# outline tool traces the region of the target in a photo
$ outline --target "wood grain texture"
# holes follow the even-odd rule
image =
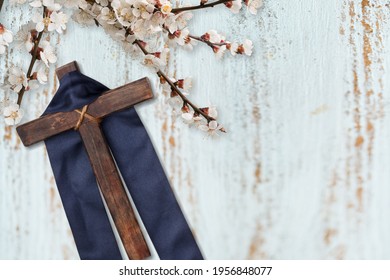
[[[66,131],[74,128],[80,118],[80,114],[74,111],[69,112],[62,112],[46,115],[25,124],[18,126],[16,130],[23,144],[27,147],[47,139],[51,137]]]
[[[56,73],[58,80],[60,80],[67,74],[74,71],[79,71],[79,68],[76,61],[72,61],[74,62],[71,62],[59,67],[56,69]]]
[[[144,239],[130,202],[128,198],[118,171],[104,136],[98,123],[91,121],[85,121],[80,126],[79,131],[89,158],[100,189],[102,193],[115,225],[127,254],[130,259],[140,260],[150,256],[150,253]]]
[[[114,43],[99,29],[85,29],[71,23],[65,36],[51,36],[50,40],[57,45],[58,66],[77,59],[83,72],[112,88],[148,75],[158,96],[151,104],[136,106],[148,130],[182,207],[206,257],[212,259],[388,259],[390,243],[390,171],[390,118],[389,114],[390,68],[390,9],[387,0],[341,0],[315,1],[265,0],[265,6],[256,17],[246,13],[236,16],[222,7],[196,13],[190,25],[195,34],[201,34],[212,28],[223,31],[232,39],[251,38],[255,46],[252,57],[230,57],[218,62],[207,47],[200,44],[192,54],[184,50],[173,50],[167,72],[178,79],[191,75],[195,83],[190,97],[200,106],[219,105],[220,119],[229,133],[212,140],[194,129],[190,129],[172,114],[153,74],[131,58],[118,44]],[[19,144],[14,128],[2,128],[0,134],[0,258],[49,259],[78,258],[75,249],[43,146],[28,151]],[[24,104],[33,103],[27,110],[27,120],[35,119],[45,109],[57,86],[53,72],[50,85],[39,93],[27,94]],[[6,8],[1,15],[2,21],[11,23],[13,30],[25,20],[20,10]],[[29,58],[12,49],[9,54],[0,58],[1,76],[5,66]],[[29,176],[20,176],[21,171]]]

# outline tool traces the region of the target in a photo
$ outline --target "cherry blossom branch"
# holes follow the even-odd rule
[[[33,69],[34,66],[38,56],[39,44],[42,38],[44,31],[41,31],[38,35],[37,39],[34,41],[34,45],[31,54],[32,56],[30,64],[26,75],[27,79],[30,79]],[[26,93],[26,87],[24,86],[23,85],[20,91],[19,90],[17,103],[20,107],[25,91]],[[45,16],[47,11],[46,7],[44,7],[43,14],[43,16]]]
[[[213,51],[215,51],[215,47],[219,47],[221,46],[228,45],[228,42],[214,43],[209,40],[205,38],[204,39],[204,35],[202,36],[197,36],[189,34],[188,37],[192,39],[203,43],[207,45],[213,49]],[[164,30],[169,33],[167,34],[173,35],[166,26],[164,26]]]
[[[203,4],[202,3],[196,6],[192,6],[177,8],[172,9],[171,13],[179,13],[185,11],[196,10],[201,9],[214,7],[214,6],[227,3],[227,2],[231,2],[233,0],[219,0],[214,2]]]
[[[183,101],[184,105],[189,105],[193,109],[196,114],[201,115],[205,118],[208,122],[215,121],[215,119],[211,117],[198,107],[190,101],[172,81],[167,76],[167,75],[160,70],[158,70],[157,74],[161,79],[161,77],[170,85],[171,89],[177,93]],[[133,43],[135,44],[140,48],[142,52],[146,55],[150,54],[145,48],[142,43],[141,41],[137,40]],[[221,129],[222,132],[225,132],[225,129]]]
[[[229,44],[225,42],[217,43],[213,43],[208,40],[207,40],[201,36],[198,36],[191,35],[187,36],[190,37],[190,38],[195,40],[206,44],[212,48],[214,49],[215,46],[221,46]]]
[[[28,70],[26,76],[28,80],[31,76],[33,68],[37,59],[38,54],[39,44],[43,35],[44,31],[40,32],[37,38],[34,42],[34,46],[32,52],[32,57]],[[26,89],[24,85],[18,94],[18,99],[17,104],[20,106]]]
[[[204,117],[207,121],[208,123],[212,121],[216,121],[216,119],[210,116],[206,113],[200,108],[193,103],[187,98],[170,78],[163,72],[159,69],[158,68],[157,74],[159,78],[163,78],[170,86],[173,91],[177,93],[182,100],[183,102],[183,107],[187,105],[189,105],[194,111],[196,115],[200,115]],[[146,49],[143,44],[143,42],[139,40],[134,40],[133,44],[137,45],[145,56],[151,54]],[[130,35],[133,34],[131,30],[131,28],[127,28],[126,31],[126,35]],[[226,131],[223,127],[219,129],[222,132],[226,132]],[[99,24],[98,22],[99,26],[101,26],[100,22]]]

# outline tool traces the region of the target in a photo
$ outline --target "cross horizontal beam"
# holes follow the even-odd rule
[[[144,78],[134,82],[106,92],[89,105],[87,113],[95,118],[103,118],[109,114],[123,110],[142,102],[153,98],[153,94],[148,78]],[[17,131],[22,141],[25,146],[30,146],[58,134],[74,128],[81,115],[75,111],[63,112],[45,115],[33,121],[17,127]]]

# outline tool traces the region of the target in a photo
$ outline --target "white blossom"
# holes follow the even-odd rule
[[[24,113],[22,109],[20,109],[18,104],[12,104],[4,108],[3,114],[5,118],[5,123],[8,125],[15,125],[19,124],[23,117]]]
[[[146,0],[137,0],[133,5],[134,8],[132,10],[134,16],[138,18],[146,19],[146,20],[150,19],[155,8],[153,4],[150,3]]]
[[[35,31],[33,24],[29,23],[30,24],[23,25],[20,30],[16,33],[15,40],[18,44],[17,45],[18,48],[23,48],[28,52],[30,52],[33,48],[34,45],[33,41],[32,32]]]
[[[188,37],[186,38],[185,39],[185,43],[183,47],[186,49],[191,51],[192,49],[193,51],[193,47],[197,45],[198,42],[195,40],[189,37]]]
[[[245,3],[247,6],[248,11],[252,14],[255,15],[257,14],[257,10],[263,6],[263,0],[246,0]]]
[[[242,45],[240,45],[238,49],[239,53],[244,54],[248,56],[251,56],[253,47],[253,44],[251,40],[246,39]]]
[[[53,12],[50,16],[51,23],[50,23],[48,27],[48,31],[52,31],[56,30],[60,35],[63,31],[64,30],[66,30],[66,24],[68,21],[68,17],[65,13],[61,12]]]
[[[188,43],[189,29],[187,28],[182,29],[184,30],[178,30],[174,32],[175,33],[169,35],[168,38],[171,39],[170,41],[175,43],[181,46],[183,46],[187,44]]]
[[[48,69],[42,64],[41,64],[37,66],[37,70],[36,75],[37,81],[41,84],[46,84],[48,80]]]
[[[165,48],[160,52],[155,53],[155,56],[158,58],[162,61],[162,65],[165,66],[167,64],[169,53],[170,53],[170,49],[169,48]]]
[[[11,87],[11,88],[14,92],[18,92],[23,88],[21,87],[27,88],[28,86],[28,81],[25,73],[18,67],[14,67],[16,66],[12,67],[11,67],[8,72],[8,82],[10,83]]]
[[[39,14],[38,12],[33,15],[32,20],[36,25],[36,27],[35,27],[38,32],[41,32],[45,30],[45,28],[49,28],[47,27],[51,24],[51,20],[50,17],[44,17],[40,12]]]
[[[235,42],[228,44],[228,48],[232,55],[235,56],[238,52],[238,50],[239,44]]]
[[[58,3],[57,3],[53,0],[30,0],[30,5],[35,8],[39,8],[43,6],[47,7],[49,10],[53,11],[57,11],[61,9],[63,7]]]
[[[169,32],[173,34],[175,31],[184,29],[187,25],[187,23],[193,16],[193,14],[187,11],[183,12],[182,12],[176,15],[172,14],[169,15],[165,22],[165,24],[168,28]]]
[[[3,42],[8,44],[12,42],[13,40],[13,34],[10,30],[6,29],[0,22],[0,42]]]
[[[208,116],[213,117],[211,118],[217,119],[218,115],[218,114],[217,110],[215,106],[210,106],[208,109]]]
[[[168,0],[161,2],[161,7],[160,9],[163,14],[167,14],[166,15],[171,13],[172,9],[172,5],[170,1]]]
[[[192,78],[190,77],[188,77],[184,79],[179,79],[177,82],[178,87],[184,90],[185,91],[187,91],[191,89],[192,87]]]
[[[108,6],[109,1],[107,0],[95,0],[96,3],[100,5],[105,7]]]
[[[137,39],[144,40],[147,35],[148,35],[148,31],[145,27],[145,21],[142,19],[140,19],[136,21],[131,26],[134,33]]]
[[[82,25],[87,26],[91,26],[95,24],[95,21],[93,16],[85,10],[81,9],[79,9],[75,11],[72,16],[73,20]]]
[[[112,25],[116,23],[117,21],[116,15],[114,11],[110,10],[108,7],[104,7],[101,11],[97,18],[100,23],[103,24],[108,24]]]
[[[66,0],[62,1],[64,6],[67,8],[71,9],[75,8],[76,10],[77,8],[86,9],[88,5],[88,3],[84,0]]]
[[[57,58],[55,54],[54,49],[50,44],[50,42],[46,41],[44,41],[41,46],[43,50],[40,53],[40,57],[47,67],[49,67],[49,63],[52,64],[56,62],[57,60]]]
[[[5,53],[6,49],[6,48],[13,40],[13,35],[11,31],[7,29],[0,23],[0,55]]]
[[[37,89],[42,85],[46,84],[48,80],[48,69],[43,62],[38,62],[38,63],[36,66],[36,70],[32,75],[29,81],[29,90],[35,90]]]
[[[183,118],[184,123],[189,124],[199,124],[200,122],[203,118],[198,114],[196,114],[192,112],[185,112],[181,114],[182,120]]]
[[[123,26],[128,27],[130,26],[134,19],[134,14],[133,16],[131,5],[129,5],[126,1],[122,0],[113,0],[111,4],[111,5],[114,10],[117,19]]]
[[[188,113],[186,112],[181,115],[181,116],[183,119],[185,123],[189,124],[194,122],[194,114],[192,113]]]
[[[18,94],[14,92],[8,88],[4,87],[0,87],[0,114],[3,116],[4,109],[10,105],[16,103],[18,98]]]
[[[225,53],[226,49],[226,45],[221,45],[223,46],[214,46],[213,49],[217,59],[221,59]]]
[[[183,103],[182,98],[181,100],[180,96],[177,95],[169,98],[168,98],[166,102],[172,107],[175,109],[182,105]]]
[[[220,34],[215,30],[210,30],[205,34],[202,36],[208,41],[212,43],[220,43],[225,40],[225,37]]]
[[[152,54],[149,54],[144,56],[143,64],[149,67],[155,68],[157,70],[164,66],[165,64],[165,62],[161,59]]]
[[[242,7],[242,0],[236,0],[232,1],[225,3],[225,6],[229,8],[231,12],[235,14],[239,13]]]
[[[223,127],[223,126],[217,123],[219,122],[216,121],[211,121],[206,125],[199,125],[199,129],[203,131],[208,133],[210,135],[218,135],[217,132],[224,128]]]

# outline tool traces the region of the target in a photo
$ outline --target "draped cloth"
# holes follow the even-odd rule
[[[190,259],[199,260],[203,259],[202,255],[171,188],[148,135],[134,107],[123,111],[114,113],[104,118],[101,124],[102,129],[117,165],[145,227],[160,259],[171,260]],[[50,161],[61,198],[74,238],[81,259],[105,259],[109,260],[122,259],[113,231],[102,200],[94,174],[81,138],[77,131],[71,130],[45,140]],[[43,115],[59,112],[72,111],[90,103],[109,89],[103,85],[77,71],[72,71],[61,77],[59,88]]]

